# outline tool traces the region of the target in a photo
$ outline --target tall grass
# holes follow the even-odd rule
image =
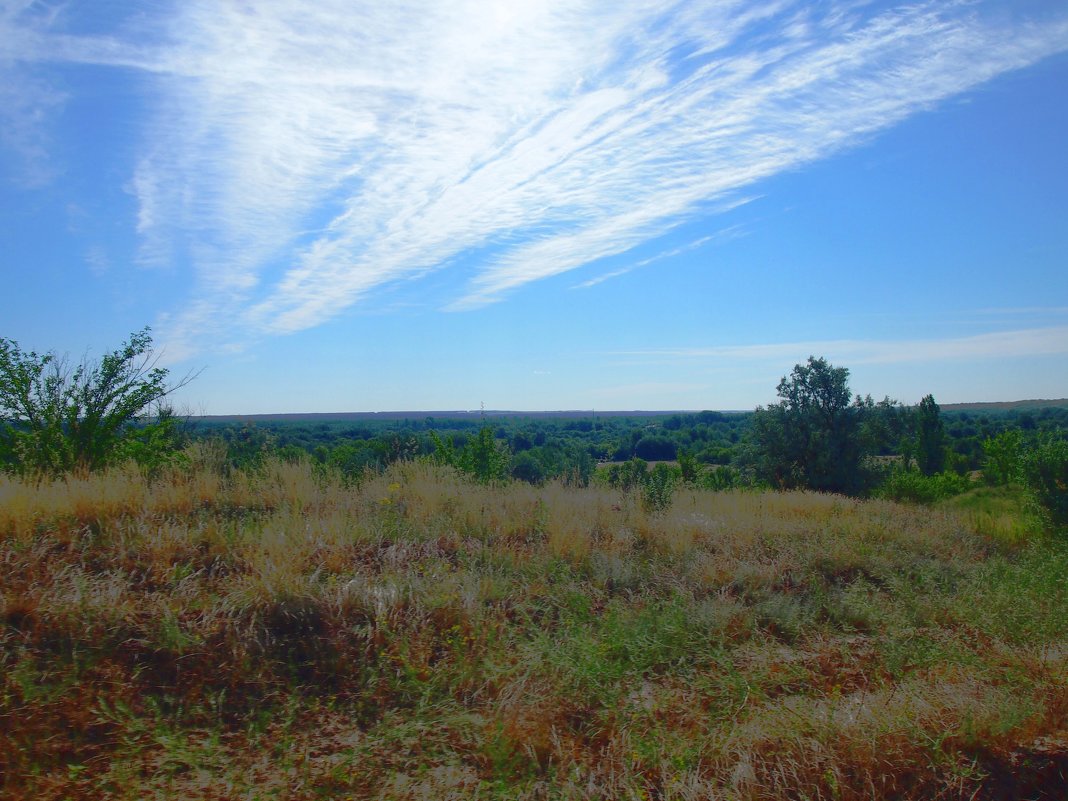
[[[653,509],[636,494],[593,488],[472,485],[450,469],[406,462],[355,483],[311,465],[269,460],[252,472],[230,471],[208,449],[193,454],[190,465],[149,479],[131,469],[34,485],[0,477],[0,795],[39,798],[521,798],[538,799],[989,798],[1017,775],[1021,794],[1038,788],[1066,764],[1068,703],[1068,554],[1062,545],[978,525],[975,508],[925,509],[809,493],[679,491]]]

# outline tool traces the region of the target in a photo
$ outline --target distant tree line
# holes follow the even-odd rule
[[[280,420],[254,423],[179,420],[166,399],[194,376],[171,383],[168,371],[157,365],[147,327],[101,359],[74,364],[54,353],[23,352],[15,341],[0,338],[0,470],[48,477],[97,470],[132,460],[148,471],[182,463],[184,445],[200,438],[220,442],[230,468],[254,470],[268,458],[309,461],[356,481],[397,461],[421,459],[447,465],[481,482],[519,480],[537,484],[552,480],[583,486],[597,480],[626,492],[641,492],[644,506],[656,510],[676,487],[801,489],[927,502],[967,490],[978,473],[987,484],[1026,484],[1054,524],[1067,526],[1068,407],[943,412],[930,394],[912,408],[886,397],[879,401],[851,394],[848,369],[811,356],[777,384],[778,401],[749,413],[703,412],[654,416],[438,418],[375,420],[365,422]]]

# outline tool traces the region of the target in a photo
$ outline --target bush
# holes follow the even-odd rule
[[[72,471],[92,472],[133,457],[143,457],[151,467],[159,466],[175,443],[174,417],[162,400],[195,377],[190,374],[175,385],[167,385],[168,370],[158,367],[148,327],[133,335],[118,349],[94,363],[86,360],[72,367],[65,358],[53,353],[23,352],[15,341],[0,338],[0,456],[18,473],[56,475]],[[156,422],[138,427],[139,419],[149,407],[156,407]]]
[[[743,474],[737,469],[728,465],[721,465],[705,471],[701,474],[699,486],[703,489],[715,491],[723,491],[743,486]]]
[[[439,437],[433,430],[429,433],[434,450],[429,460],[436,464],[452,466],[483,484],[503,481],[508,478],[511,461],[511,454],[506,444],[497,441],[493,430],[484,425],[475,437],[468,439],[460,450],[453,443]]]
[[[542,465],[537,458],[528,451],[521,451],[512,458],[511,473],[512,478],[534,484],[540,484],[544,482],[546,476]]]
[[[968,478],[949,471],[938,473],[928,476],[917,470],[894,469],[876,494],[893,501],[927,504],[963,493],[972,485]]]
[[[1016,478],[1020,464],[1021,444],[1021,433],[1016,430],[1010,430],[999,433],[996,437],[986,437],[981,444],[984,452],[983,471],[984,478],[989,484],[1000,485],[1008,484]]]
[[[646,474],[642,483],[641,500],[643,509],[650,514],[660,514],[670,508],[679,472],[666,464],[660,463],[655,466],[652,471]]]
[[[1047,438],[1025,453],[1021,460],[1022,474],[1026,488],[1048,523],[1057,529],[1068,530],[1068,440]]]
[[[644,436],[634,445],[634,456],[647,461],[669,461],[676,459],[676,446],[669,438],[661,436]]]
[[[604,472],[604,477],[609,486],[627,493],[636,487],[641,486],[647,473],[647,463],[637,456],[625,462],[609,465]]]
[[[655,465],[652,470],[648,470],[648,464],[642,459],[635,457],[626,462],[611,465],[602,473],[603,479],[608,485],[627,494],[634,492],[638,493],[642,507],[648,514],[659,514],[670,508],[674,491],[683,476],[679,468],[662,463]]]

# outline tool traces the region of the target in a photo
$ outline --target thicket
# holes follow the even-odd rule
[[[166,397],[195,377],[191,375],[174,384],[168,383],[169,370],[159,367],[148,328],[135,333],[115,351],[96,361],[85,358],[78,365],[55,353],[23,352],[16,341],[0,338],[0,465],[25,475],[56,476],[72,472],[92,472],[131,459],[154,470],[177,455],[180,435],[174,411],[164,403]]]
[[[1030,491],[1041,513],[1051,526],[1068,532],[1068,440],[1047,437],[1022,454],[1020,461],[1020,469],[1025,484]]]

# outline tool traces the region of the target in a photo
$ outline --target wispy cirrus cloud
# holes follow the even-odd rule
[[[685,245],[663,251],[653,256],[642,259],[629,266],[609,272],[572,286],[571,289],[582,289],[589,288],[637,269],[696,250],[713,241],[725,241],[744,236],[744,232],[741,227],[736,225],[721,230],[713,234],[701,237]]]
[[[768,360],[802,362],[808,355],[822,355],[833,361],[854,364],[892,364],[997,359],[1068,354],[1068,326],[1051,326],[986,333],[963,337],[908,340],[821,340],[730,346],[654,349],[615,352],[608,355],[634,358],[698,360],[716,362]]]
[[[743,193],[754,182],[827,155],[999,74],[1068,48],[1068,12],[1029,20],[980,3],[913,2],[909,4],[730,0],[721,3],[518,0],[509,3],[405,1],[387,4],[326,0],[312,4],[269,0],[246,6],[191,0],[156,16],[132,16],[111,32],[84,33],[60,14],[45,18],[31,4],[9,0],[0,7],[0,69],[29,69],[41,63],[90,63],[137,70],[150,76],[149,112],[127,188],[138,200],[143,260],[170,264],[186,254],[196,270],[195,296],[163,321],[172,352],[312,327],[340,313],[385,283],[418,275],[466,255],[476,271],[448,308],[462,311],[497,301],[525,285],[621,253]]]

